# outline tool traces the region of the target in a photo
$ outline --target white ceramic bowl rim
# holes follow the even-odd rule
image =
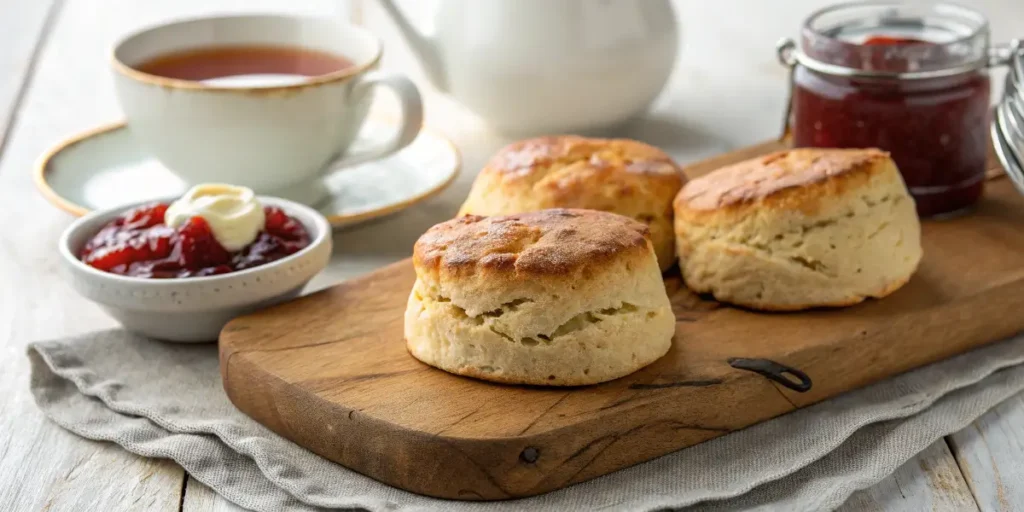
[[[297,218],[310,232],[313,227],[310,243],[302,249],[283,258],[261,265],[242,270],[216,275],[179,278],[147,278],[128,276],[102,271],[82,262],[70,246],[70,239],[99,217],[113,217],[139,206],[156,202],[170,202],[176,198],[141,201],[129,205],[92,212],[74,221],[60,236],[58,248],[62,256],[78,268],[90,274],[118,282],[139,284],[144,283],[156,286],[165,285],[179,285],[187,283],[204,284],[212,284],[254,274],[286,263],[322,244],[326,237],[332,236],[332,229],[324,216],[307,206],[280,198],[258,196],[258,200],[265,206],[278,206],[288,215]],[[86,240],[96,235],[94,231]]]

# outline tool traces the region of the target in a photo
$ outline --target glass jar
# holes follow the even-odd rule
[[[779,46],[780,59],[793,68],[789,122],[795,147],[879,148],[889,152],[899,168],[922,217],[960,212],[979,201],[984,184],[989,141],[990,84],[988,68],[1002,60],[989,46],[989,30],[986,18],[976,11],[951,4],[909,5],[891,1],[836,5],[814,13],[804,22],[799,45],[786,39]]]

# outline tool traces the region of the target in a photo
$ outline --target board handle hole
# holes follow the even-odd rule
[[[755,372],[792,390],[803,393],[810,390],[813,383],[807,374],[799,370],[770,360],[757,358],[729,358],[728,362],[733,368]]]

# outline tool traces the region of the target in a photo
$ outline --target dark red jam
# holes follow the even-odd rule
[[[797,65],[794,76],[793,109],[793,144],[800,147],[880,148],[890,152],[915,200],[919,215],[930,216],[962,210],[978,202],[983,189],[988,147],[989,78],[983,69],[949,77],[916,79],[884,78],[854,78],[822,73]],[[827,58],[832,63],[854,68],[900,72],[912,70],[911,59],[899,50],[906,49],[942,59],[941,51],[927,52],[932,43],[918,39],[873,36],[859,44],[839,43],[835,46],[848,50],[833,51]]]
[[[217,275],[255,267],[283,258],[308,246],[310,242],[308,233],[302,224],[276,207],[265,207],[265,226],[254,242],[234,253],[227,251],[214,237],[206,221],[201,217],[192,217],[188,222],[176,229],[164,225],[164,215],[169,205],[158,203],[139,207],[129,211],[105,225],[84,247],[79,257],[84,263],[103,271],[128,276],[148,278],[178,278]]]
[[[872,36],[860,43],[865,46],[886,45],[896,45],[919,44],[932,44],[920,39],[904,37],[878,36]]]

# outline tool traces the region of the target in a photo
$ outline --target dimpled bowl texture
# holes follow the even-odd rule
[[[295,254],[267,264],[245,270],[213,276],[169,279],[150,279],[122,276],[95,269],[80,261],[77,256],[82,248],[104,225],[124,212],[143,203],[94,212],[79,219],[66,229],[58,243],[65,272],[73,288],[81,295],[95,302],[128,330],[159,340],[190,343],[216,341],[223,326],[233,318],[296,297],[308,281],[327,266],[332,250],[331,227],[323,216],[310,208],[294,202],[276,198],[260,197],[261,203],[268,206],[277,206],[302,223],[310,234],[311,244]]]

